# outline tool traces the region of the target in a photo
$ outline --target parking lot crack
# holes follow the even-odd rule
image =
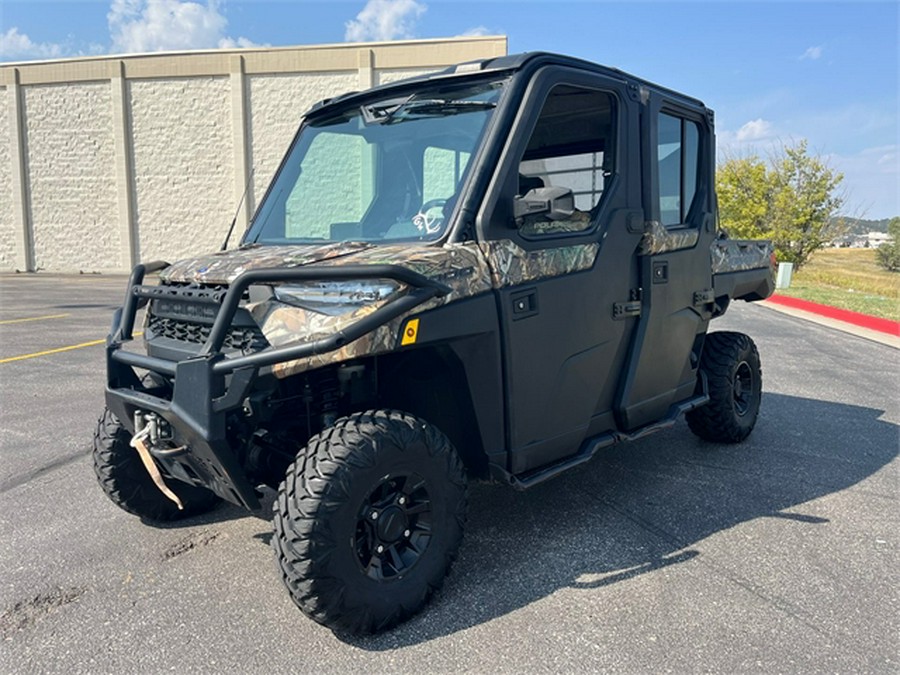
[[[64,467],[89,455],[91,451],[89,449],[78,451],[58,458],[46,464],[31,471],[10,478],[0,483],[0,495],[28,483],[31,481],[55,470]]]

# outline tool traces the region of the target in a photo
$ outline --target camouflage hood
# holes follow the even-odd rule
[[[488,291],[491,287],[491,276],[485,254],[473,243],[426,246],[409,244],[377,245],[356,242],[321,245],[255,246],[179,261],[161,273],[162,281],[213,284],[230,284],[242,273],[249,270],[294,268],[304,266],[380,265],[387,264],[402,266],[451,287],[451,291],[447,296],[431,299],[416,309],[420,312],[448,302]],[[343,329],[373,312],[381,303],[366,305],[339,315],[324,314],[270,299],[244,304],[273,348],[317,340]],[[277,377],[283,377],[328,364],[389,351],[394,348],[404,318],[398,318],[335,351],[273,365],[272,370]]]
[[[424,246],[408,244],[376,245],[360,242],[350,242],[319,245],[267,246],[252,246],[236,250],[220,252],[176,262],[161,273],[163,281],[211,284],[229,284],[244,271],[255,269],[293,268],[320,263],[330,266],[343,265],[375,265],[384,264],[399,265],[451,286],[459,295],[466,296],[490,289],[490,275],[483,256],[476,246],[469,244],[438,246]]]
[[[297,267],[352,254],[372,247],[366,243],[331,243],[323,245],[264,246],[254,245],[235,250],[223,251],[178,261],[164,270],[160,275],[163,280],[170,282],[178,282],[212,284],[230,284],[238,276],[245,271],[253,269],[266,269]]]

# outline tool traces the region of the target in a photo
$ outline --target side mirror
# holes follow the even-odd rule
[[[530,190],[525,195],[514,199],[514,216],[518,224],[523,217],[541,215],[550,220],[562,220],[570,218],[575,211],[573,191],[564,187],[542,187]]]

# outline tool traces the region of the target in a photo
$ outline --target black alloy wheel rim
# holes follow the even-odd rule
[[[353,543],[355,553],[361,569],[369,578],[379,581],[399,579],[417,563],[428,547],[432,534],[432,503],[425,479],[416,473],[387,476],[372,490],[359,511]]]
[[[740,416],[746,415],[751,409],[754,396],[754,384],[752,371],[749,365],[746,361],[742,361],[738,366],[735,372],[733,382],[733,396],[735,412]]]

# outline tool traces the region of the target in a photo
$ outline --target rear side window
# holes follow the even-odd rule
[[[667,113],[660,113],[658,121],[658,139],[657,154],[659,185],[659,207],[661,223],[665,226],[675,226],[686,223],[691,206],[696,195],[699,164],[699,127],[696,122],[671,115]]]

